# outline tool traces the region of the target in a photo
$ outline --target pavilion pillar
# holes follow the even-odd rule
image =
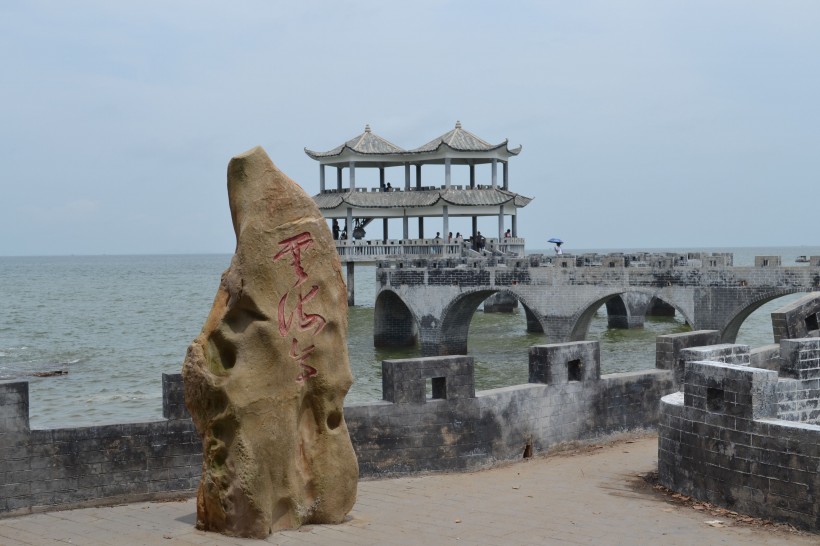
[[[511,217],[511,225],[512,237],[518,237],[517,230],[517,214],[513,213]]]
[[[424,237],[424,220],[422,216],[419,216],[418,220],[419,224],[418,228],[418,235],[419,239],[423,239]]]
[[[475,190],[476,186],[475,165],[476,164],[472,163],[469,165],[470,183],[470,188]],[[473,242],[473,246],[474,248],[476,243],[475,238],[477,232],[477,216],[472,216],[471,228],[472,232]]]
[[[324,163],[319,165],[320,169],[320,193],[324,193],[325,191],[325,167]]]
[[[450,189],[451,181],[451,158],[445,158],[445,189]]]
[[[500,204],[499,208],[498,221],[498,233],[499,243],[503,242],[504,226],[504,206]]]
[[[405,163],[404,168],[405,166],[405,191],[409,191],[410,189],[410,180],[411,176],[410,171],[410,165],[409,163]]]
[[[492,186],[494,189],[497,188],[497,159],[493,159],[492,162]]]
[[[443,225],[442,238],[446,240],[447,236],[449,232],[449,227],[448,206],[444,204],[443,209]]]
[[[409,239],[409,218],[405,215],[403,218],[403,239],[405,240]]]
[[[383,240],[384,244],[387,244],[387,240],[389,239],[388,232],[388,218],[383,218]]]
[[[341,191],[342,189],[342,167],[337,167],[337,190]]]
[[[507,161],[503,163],[503,189],[508,191],[509,187],[509,162]]]
[[[349,241],[353,240],[353,234],[354,228],[353,223],[352,208],[348,207],[346,210],[347,214],[346,215],[346,230],[347,240]]]
[[[348,306],[355,306],[355,279],[354,275],[355,271],[355,263],[351,261],[346,263],[347,275],[346,287],[347,289],[347,298]]]
[[[355,164],[354,160],[349,162],[349,166],[350,174],[349,172],[350,184],[350,191],[355,191]]]
[[[422,186],[421,183],[422,178],[421,173],[421,169],[422,165],[417,163],[416,168],[416,188],[420,190]]]
[[[380,188],[384,189],[386,187],[385,184],[385,172],[384,167],[379,167]]]

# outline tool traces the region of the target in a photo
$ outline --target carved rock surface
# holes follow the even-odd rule
[[[230,160],[228,168],[228,194],[237,245],[230,267],[226,270],[203,330],[190,346],[183,365],[185,400],[203,442],[203,471],[197,497],[197,528],[236,536],[262,538],[274,531],[312,523],[341,523],[356,499],[358,467],[343,415],[343,400],[352,382],[347,349],[347,294],[331,233],[312,199],[294,182],[276,168],[262,148],[257,147]]]

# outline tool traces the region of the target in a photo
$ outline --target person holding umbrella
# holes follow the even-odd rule
[[[561,247],[563,243],[562,239],[556,238],[552,238],[547,241],[551,243],[555,244],[554,250],[556,255],[562,255],[563,253]]]

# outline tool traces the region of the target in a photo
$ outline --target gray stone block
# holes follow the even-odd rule
[[[571,382],[581,382],[596,381],[600,379],[600,347],[598,341],[586,341],[582,342],[575,342],[532,346],[529,352],[529,383],[541,383],[550,385],[563,384]]]

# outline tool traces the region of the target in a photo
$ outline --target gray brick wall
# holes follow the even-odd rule
[[[782,353],[796,378],[779,378],[776,371],[741,365],[713,362],[687,362],[683,391],[662,398],[658,425],[659,443],[659,477],[662,484],[678,492],[746,513],[790,523],[801,528],[820,530],[820,427],[816,422],[816,413],[805,408],[817,408],[818,398],[816,370],[820,369],[819,339],[781,341]]]
[[[778,415],[782,419],[820,425],[820,338],[807,338],[805,339],[782,340],[780,344],[781,380],[778,384]]]
[[[820,336],[820,293],[811,293],[789,304],[778,309],[772,313],[772,320],[775,343],[779,342],[783,339],[791,339]]]
[[[716,330],[701,330],[676,334],[661,335],[656,337],[656,368],[673,371],[673,378],[677,386],[682,386],[684,375],[684,361],[680,355],[686,348],[714,345],[720,343],[720,332]]]
[[[164,414],[171,419],[162,421],[47,430],[30,430],[28,424],[28,382],[0,383],[0,458],[3,462],[0,485],[0,515],[10,515],[77,505],[152,499],[191,493],[198,485],[201,463],[201,442],[181,402],[181,376],[167,375],[163,377]]]

